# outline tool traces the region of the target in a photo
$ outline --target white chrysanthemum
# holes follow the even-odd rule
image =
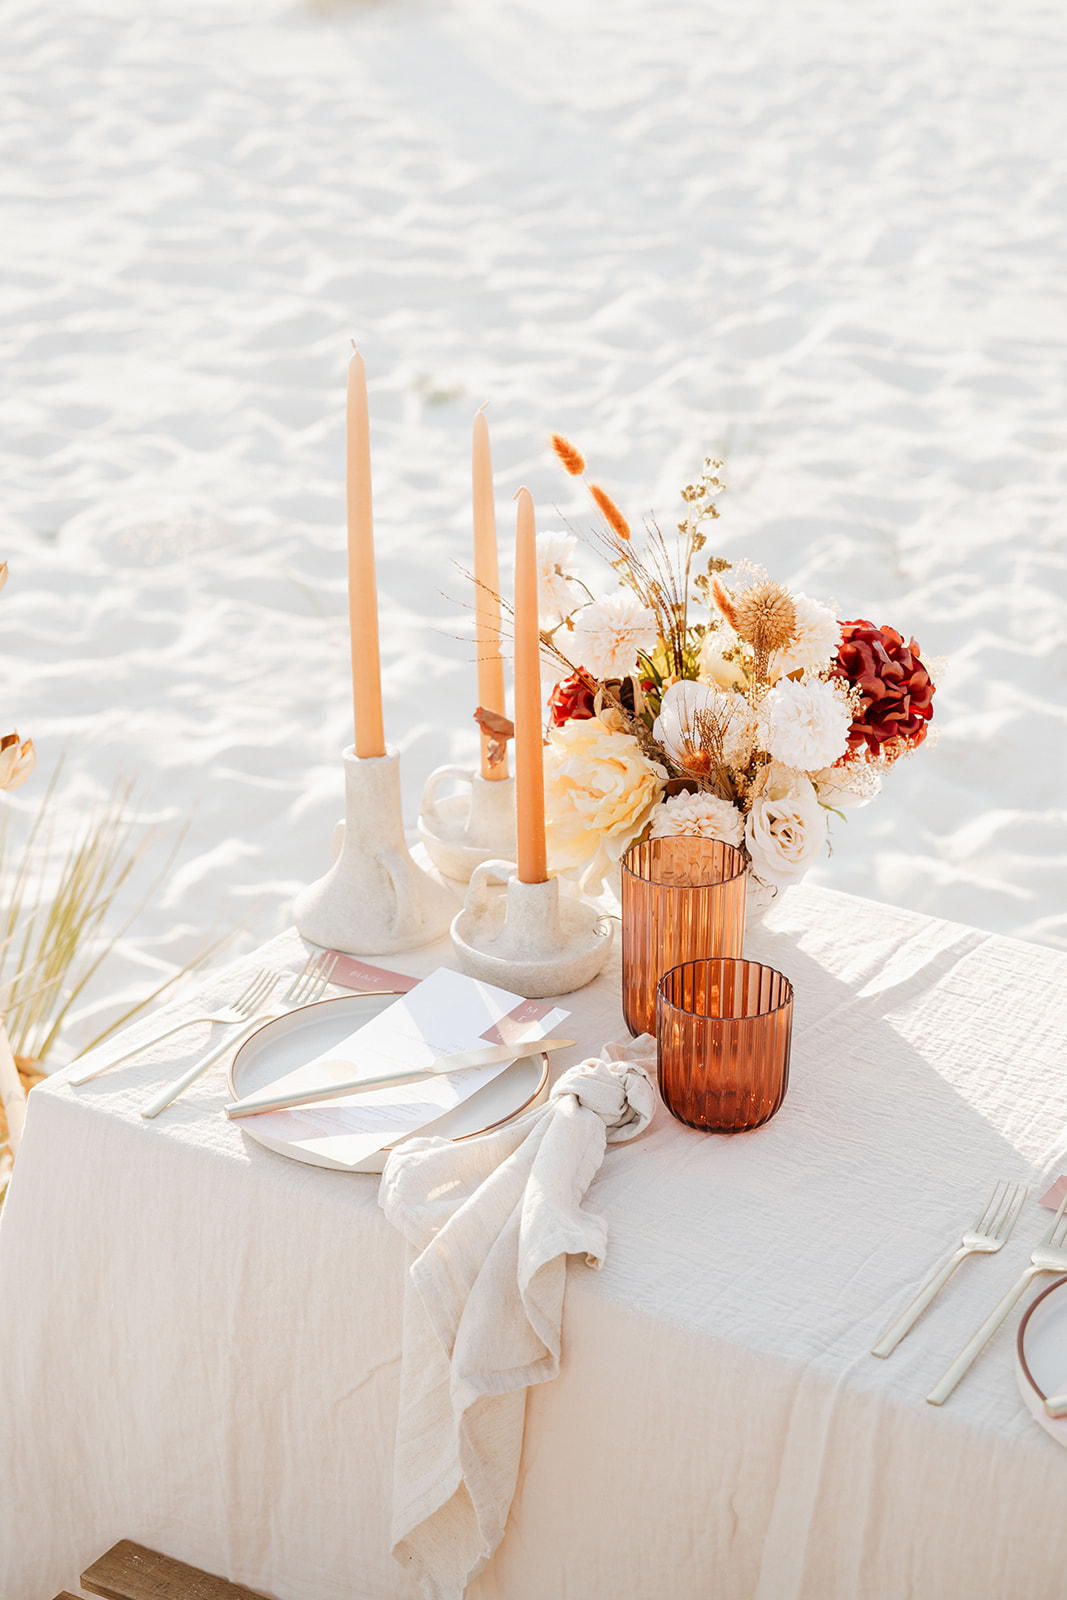
[[[650,837],[694,836],[723,841],[738,847],[744,837],[745,821],[735,805],[709,793],[682,793],[669,797],[658,805],[652,813]]]
[[[731,767],[740,770],[747,766],[755,740],[755,722],[746,698],[736,692],[718,689],[690,680],[680,680],[668,688],[663,697],[659,716],[654,724],[653,737],[666,751],[676,765],[698,777],[705,777],[710,769],[710,758],[702,746],[701,721],[722,732],[723,757]]]
[[[581,594],[572,585],[575,576],[574,561],[577,547],[575,538],[562,532],[542,532],[537,537],[536,543],[539,616],[542,622],[555,623],[572,611]]]
[[[858,761],[841,766],[830,767],[811,773],[811,779],[815,786],[822,804],[839,810],[863,806],[876,798],[881,791],[881,777],[874,767],[866,762]]]
[[[639,652],[649,652],[654,649],[658,638],[654,613],[643,606],[631,591],[623,591],[605,600],[585,606],[573,617],[573,630],[567,637],[564,647],[568,657],[601,679],[624,677],[637,669]]]
[[[786,767],[808,772],[830,766],[845,753],[852,720],[852,711],[843,693],[839,692],[834,683],[816,678],[797,680],[783,679],[769,692],[762,708],[766,725],[766,748],[774,759]]]
[[[745,675],[741,667],[734,662],[725,660],[723,654],[724,649],[728,649],[737,643],[733,635],[721,629],[707,631],[702,640],[699,655],[699,677],[702,682],[727,689],[740,688],[745,684]]]
[[[775,656],[772,665],[773,674],[778,677],[801,670],[811,669],[817,671],[827,667],[841,644],[841,625],[831,607],[804,595],[796,595],[794,599],[796,630],[792,641]]]
[[[763,884],[784,886],[802,877],[822,848],[827,836],[827,813],[821,805],[811,782],[806,777],[796,776],[790,779],[768,767],[761,789],[754,795],[746,826],[746,842],[754,874]]]

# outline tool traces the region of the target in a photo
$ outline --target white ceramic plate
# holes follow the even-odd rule
[[[362,1023],[392,1004],[396,996],[348,995],[315,1003],[264,1024],[238,1049],[228,1072],[229,1088],[236,1099],[264,1088],[317,1055],[330,1050]],[[547,1096],[549,1064],[544,1052],[521,1057],[467,1100],[430,1125],[420,1129],[418,1135],[458,1139],[470,1137],[509,1121]],[[326,1153],[313,1153],[257,1129],[258,1117],[241,1118],[241,1130],[269,1149],[307,1164],[347,1171],[381,1173],[387,1152],[377,1152],[355,1167],[332,1160]]]
[[[1019,1323],[1016,1345],[1016,1375],[1024,1401],[1035,1420],[1062,1446],[1067,1447],[1067,1417],[1056,1419],[1049,1416],[1044,1406],[1044,1399],[1067,1389],[1067,1276],[1055,1281],[1032,1302]]]

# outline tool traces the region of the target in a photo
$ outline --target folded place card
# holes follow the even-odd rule
[[[525,1000],[520,996],[442,967],[325,1054],[316,1057],[271,1085],[279,1094],[377,1074],[428,1071],[438,1057],[502,1042],[515,1046],[515,1057],[528,1052],[570,1013],[550,1003]],[[413,1134],[456,1107],[508,1068],[508,1060],[460,1072],[368,1090],[357,1097],[319,1101],[313,1106],[266,1112],[257,1116],[257,1124],[265,1132],[352,1167],[379,1150]]]

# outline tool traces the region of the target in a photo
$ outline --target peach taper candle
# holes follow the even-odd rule
[[[515,734],[517,853],[518,878],[525,883],[541,883],[547,880],[544,802],[542,711],[535,522],[534,503],[528,489],[521,488],[517,495],[516,573],[515,578]]]
[[[504,669],[500,649],[500,615],[498,552],[489,433],[483,407],[474,417],[472,438],[472,488],[478,691],[479,703],[482,708],[501,714],[505,713]],[[506,745],[501,759],[494,766],[489,759],[490,735],[481,735],[481,777],[494,782],[508,777]]]
[[[375,574],[368,405],[364,361],[355,349],[348,368],[346,436],[347,449],[346,470],[348,537],[348,585],[356,756],[361,758],[385,756],[381,693],[377,598]]]

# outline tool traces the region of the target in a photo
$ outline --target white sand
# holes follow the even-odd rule
[[[409,823],[431,766],[473,755],[474,674],[456,563],[469,561],[469,418],[489,399],[503,527],[518,484],[532,488],[547,527],[586,511],[544,448],[550,428],[570,433],[632,516],[677,517],[677,492],[709,449],[728,458],[720,547],[855,615],[894,624],[947,664],[936,704],[941,741],[896,772],[879,803],[840,826],[818,882],[1067,948],[1067,553],[1067,291],[1063,272],[1067,174],[1067,25],[1057,2],[806,0],[502,0],[302,6],[291,0],[12,0],[3,10],[1,549],[13,572],[0,606],[4,724],[36,739],[41,771],[15,798],[32,807],[63,749],[71,804],[107,790],[117,769],[141,773],[147,814],[193,819],[178,874],[142,920],[108,982],[131,989],[193,947],[198,930],[252,911],[247,942],[284,926],[293,890],[324,869],[341,792],[340,750],[350,737],[342,502],[343,382],[350,334],[360,341],[371,375],[387,729],[403,753]]]

